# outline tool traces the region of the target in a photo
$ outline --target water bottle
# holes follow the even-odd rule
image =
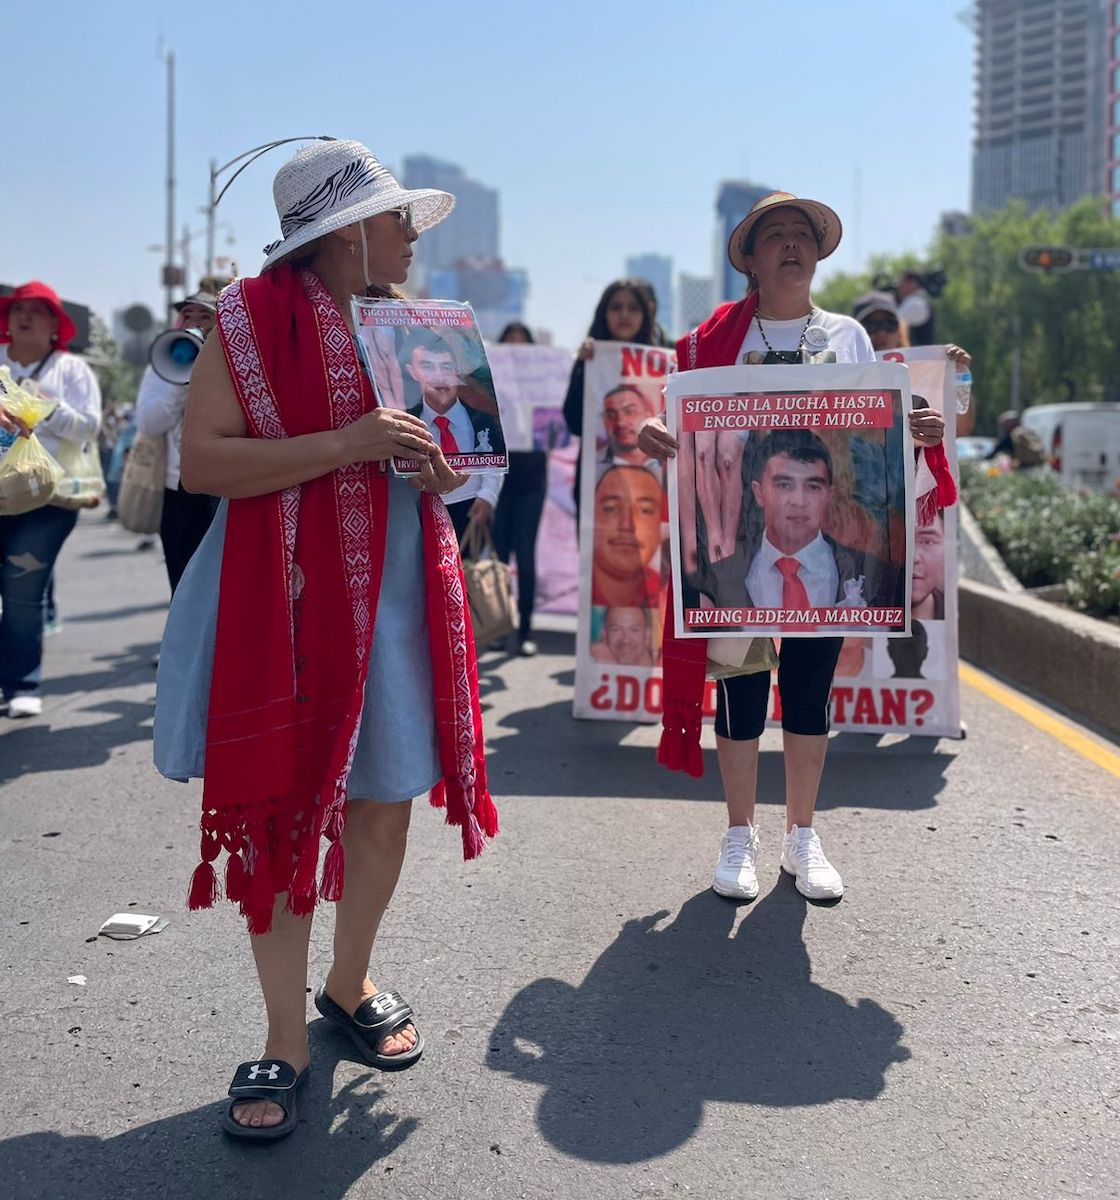
[[[958,414],[964,414],[968,412],[971,402],[972,376],[970,371],[966,369],[958,369],[956,373],[956,410]]]

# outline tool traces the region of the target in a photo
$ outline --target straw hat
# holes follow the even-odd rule
[[[410,206],[416,232],[423,232],[441,222],[454,208],[455,198],[447,192],[433,189],[405,189],[362,143],[353,140],[318,141],[303,148],[278,171],[272,186],[283,239],[266,247],[262,272],[278,264],[297,250],[324,235],[383,212]]]
[[[744,246],[752,229],[765,216],[775,208],[786,207],[796,208],[804,214],[813,229],[818,245],[818,260],[822,260],[832,254],[839,244],[842,234],[842,224],[834,210],[820,202],[801,198],[787,192],[773,192],[761,198],[733,231],[728,241],[728,254],[730,262],[737,270],[747,275]]]

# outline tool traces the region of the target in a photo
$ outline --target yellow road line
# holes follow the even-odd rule
[[[1071,723],[1059,717],[968,664],[960,662],[959,672],[961,680],[1031,724],[1055,738],[1067,747],[1115,776],[1120,777],[1120,754],[1110,749],[1082,733]]]

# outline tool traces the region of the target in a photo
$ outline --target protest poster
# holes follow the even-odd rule
[[[661,412],[663,387],[675,364],[675,353],[667,349],[614,342],[595,342],[593,357],[586,363],[583,435],[581,441],[580,599],[578,619],[574,709],[575,717],[655,722],[661,711],[661,630],[665,604],[668,561],[664,467],[638,450],[638,431],[646,417]]]
[[[504,474],[509,466],[495,389],[483,342],[470,304],[439,300],[384,300],[354,296],[351,305],[359,351],[380,405],[421,415],[452,469],[470,474]],[[416,474],[420,467],[412,460],[394,458],[393,467],[400,475]]]
[[[487,343],[487,352],[495,384],[508,451],[544,452],[547,456],[547,491],[537,539],[537,561],[536,612],[576,614],[578,603],[578,553],[572,484],[580,440],[572,436],[564,419],[563,406],[574,359],[572,352],[561,347],[520,343]]]
[[[537,589],[536,612],[574,615],[578,612],[579,594],[579,557],[575,505],[573,495],[576,462],[579,450],[579,439],[573,439],[548,453],[547,491],[537,543]]]
[[[667,419],[682,448],[669,473],[676,634],[680,637],[719,639],[767,636],[908,635],[913,539],[913,452],[907,417],[911,402],[908,370],[899,363],[734,366],[683,372],[668,381]]]
[[[959,682],[957,509],[953,507],[938,515],[930,525],[916,525],[910,606],[911,630],[909,638],[846,637],[833,685],[833,728],[840,731],[962,737]],[[955,370],[942,345],[881,352],[881,360],[908,364],[912,392],[947,417],[945,448],[955,474],[957,468],[952,430],[955,419]]]
[[[507,449],[511,451],[552,451],[568,445],[572,438],[563,417],[563,404],[574,360],[572,352],[561,347],[523,343],[486,343],[486,349],[500,411]]]

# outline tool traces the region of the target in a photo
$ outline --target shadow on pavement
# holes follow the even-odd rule
[[[42,691],[44,697],[74,694],[92,695],[128,683],[127,676],[136,674],[137,681],[150,682],[154,690],[156,675],[154,659],[160,648],[160,642],[133,643],[117,653],[97,656],[92,661],[97,669],[68,675],[49,677],[43,680]]]
[[[114,748],[133,742],[151,740],[154,709],[155,670],[152,662],[160,643],[136,643],[115,654],[95,658],[96,670],[43,680],[44,715],[31,721],[0,721],[0,785],[34,773],[95,767],[107,763]],[[151,683],[152,700],[136,701],[108,697],[104,693],[134,682]],[[61,727],[72,715],[109,714],[112,719]],[[78,696],[77,702],[58,712],[57,697]]]
[[[112,719],[64,729],[51,729],[49,709],[41,720],[9,723],[0,741],[0,785],[37,773],[73,770],[100,766],[108,762],[114,748],[136,741],[151,741],[153,710],[152,703],[116,699],[81,708],[82,713],[111,714]]]
[[[488,1066],[545,1088],[538,1107],[539,1130],[556,1148],[576,1158],[599,1163],[635,1163],[663,1155],[685,1143],[699,1127],[706,1101],[775,1107],[819,1105],[843,1099],[871,1102],[884,1090],[888,1067],[911,1056],[901,1044],[903,1026],[870,998],[851,1005],[843,997],[812,982],[802,931],[807,905],[785,876],[749,910],[734,939],[729,938],[738,907],[707,890],[686,902],[674,922],[659,928],[664,912],[628,922],[577,989],[556,979],[537,979],[512,1000],[492,1035]]]
[[[385,1106],[385,1092],[370,1081],[381,1077],[374,1071],[344,1086],[333,1098],[333,1068],[339,1060],[330,1032],[320,1033],[316,1021],[309,1028],[315,1067],[299,1094],[299,1126],[289,1137],[277,1143],[236,1143],[221,1132],[220,1121],[226,1100],[135,1127],[112,1138],[42,1132],[0,1141],[0,1191],[7,1200],[42,1200],[46,1197],[79,1196],[84,1200],[145,1200],[162,1196],[183,1200],[211,1200],[230,1195],[268,1198],[295,1196],[339,1200],[378,1162],[402,1146],[419,1125],[413,1118],[402,1118]]]
[[[653,798],[723,802],[715,751],[704,752],[705,777],[699,780],[657,765],[653,747],[621,744],[634,726],[620,721],[573,721],[568,700],[508,714],[489,728],[488,773],[505,794],[554,797],[559,793],[570,797]],[[839,735],[831,743],[818,806],[822,811],[840,807],[909,811],[935,807],[955,755],[938,750],[935,740],[914,738],[883,748],[864,735]],[[781,752],[766,750],[760,756],[759,797],[762,804],[784,804],[784,767]]]
[[[169,609],[167,600],[148,604],[128,606],[110,610],[98,610],[88,611],[76,616],[66,616],[66,624],[74,624],[127,619],[156,612],[165,612]]]

